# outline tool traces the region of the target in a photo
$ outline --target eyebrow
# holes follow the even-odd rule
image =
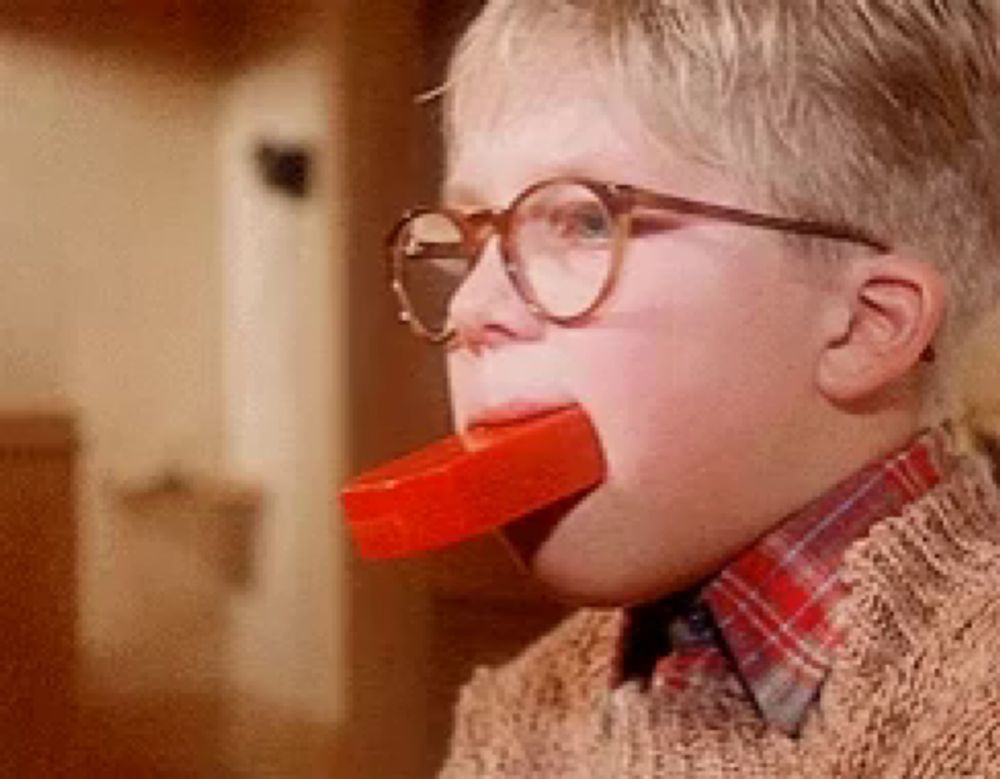
[[[489,198],[484,196],[483,192],[474,185],[446,179],[439,193],[440,202],[447,206],[462,206],[472,208],[483,208],[492,207]],[[542,174],[528,180],[522,190],[534,183],[541,181],[562,178],[580,178],[598,181],[611,180],[589,169],[585,164],[570,163],[556,166]],[[510,200],[500,205],[507,206]],[[515,192],[511,199],[519,193]]]
[[[446,180],[440,191],[439,196],[441,202],[446,205],[451,206],[476,206],[484,204],[485,200],[477,189],[471,186],[459,183],[459,185]]]

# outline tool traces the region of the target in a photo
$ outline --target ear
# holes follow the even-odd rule
[[[851,264],[838,285],[838,316],[831,317],[829,337],[818,366],[817,381],[820,392],[839,405],[854,404],[872,397],[906,375],[924,355],[931,354],[931,342],[943,319],[946,295],[946,284],[940,272],[933,265],[896,254],[885,254]]]

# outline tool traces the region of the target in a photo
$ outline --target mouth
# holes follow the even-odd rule
[[[524,400],[517,400],[477,409],[468,416],[463,427],[467,431],[479,428],[495,427],[534,419],[576,405],[571,402],[549,403]]]

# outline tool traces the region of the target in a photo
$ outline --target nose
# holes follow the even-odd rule
[[[480,258],[453,296],[448,310],[456,346],[477,350],[496,347],[510,342],[537,340],[543,335],[547,323],[533,312],[514,286],[504,267],[497,240],[493,238],[486,243]]]

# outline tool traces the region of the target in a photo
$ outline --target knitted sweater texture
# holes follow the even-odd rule
[[[885,520],[847,551],[841,575],[851,590],[833,618],[847,632],[819,698],[797,739],[768,728],[734,677],[708,677],[680,691],[667,687],[646,689],[633,682],[610,689],[623,617],[621,610],[581,610],[509,664],[497,670],[478,670],[460,696],[451,750],[440,779],[543,777],[549,779],[680,777],[838,777],[891,779],[895,777],[1000,777],[1000,497],[984,461],[966,457],[951,477],[899,515]]]

